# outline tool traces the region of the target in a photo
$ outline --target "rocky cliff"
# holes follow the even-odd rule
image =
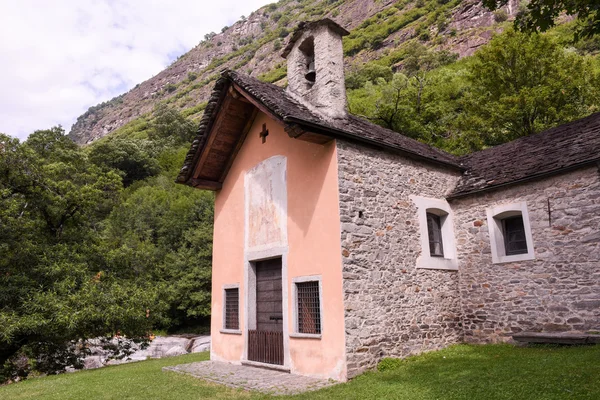
[[[351,32],[344,42],[345,62],[346,68],[356,68],[366,62],[383,58],[392,66],[394,62],[393,54],[409,42],[418,40],[434,48],[445,49],[458,53],[460,57],[471,55],[476,49],[487,42],[495,31],[503,29],[516,14],[519,0],[511,0],[503,10],[491,13],[484,9],[479,0],[339,0],[282,0],[255,11],[246,19],[241,20],[217,33],[209,34],[196,46],[154,77],[138,85],[125,94],[91,108],[76,120],[69,135],[77,144],[86,144],[105,136],[129,122],[152,111],[160,102],[184,111],[186,115],[196,119],[201,116],[213,82],[222,69],[234,69],[270,82],[285,85],[285,63],[280,54],[290,34],[300,21],[329,17],[335,20]]]

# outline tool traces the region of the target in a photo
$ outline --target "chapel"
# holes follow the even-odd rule
[[[600,331],[600,113],[536,134],[459,158],[347,113],[342,37],[349,32],[330,19],[300,24],[282,54],[287,59],[288,87],[282,88],[234,71],[224,71],[217,81],[177,182],[215,192],[215,204],[212,282],[211,359],[279,369],[294,373],[344,381],[376,366],[383,357],[402,357],[459,343],[509,342],[517,334]]]

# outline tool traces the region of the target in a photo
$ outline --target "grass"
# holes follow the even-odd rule
[[[600,346],[588,347],[562,347],[544,346],[523,348],[506,345],[489,345],[483,346],[457,345],[441,351],[428,353],[395,363],[386,363],[395,367],[382,372],[373,371],[359,376],[348,383],[288,398],[293,399],[473,399],[600,399]],[[269,396],[232,389],[212,384],[190,377],[162,371],[163,366],[206,360],[209,354],[203,353],[104,368],[97,370],[34,379],[0,388],[1,399],[243,399],[263,399]]]

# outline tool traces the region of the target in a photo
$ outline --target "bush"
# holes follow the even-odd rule
[[[346,78],[346,85],[347,89],[355,89],[362,88],[368,81],[372,82],[376,82],[378,78],[382,78],[386,81],[392,80],[393,74],[393,70],[389,67],[373,63],[367,63],[362,68],[349,73]]]
[[[497,9],[499,10],[494,11],[494,18],[495,22],[500,23],[506,21],[508,18],[508,14],[506,10],[502,9]]]
[[[189,72],[187,78],[188,82],[192,82],[197,79],[198,75],[197,73],[193,72]]]
[[[271,19],[275,22],[279,21],[281,19],[282,15],[282,13],[278,12],[271,14]]]
[[[177,88],[177,86],[175,84],[169,83],[168,84],[164,86],[164,90],[168,93],[170,93],[174,92]]]
[[[289,31],[287,28],[281,27],[278,32],[278,36],[281,38],[284,38],[288,36],[290,32]]]

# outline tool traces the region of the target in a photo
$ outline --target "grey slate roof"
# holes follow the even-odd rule
[[[295,123],[312,128],[311,131],[318,131],[323,134],[361,141],[409,154],[420,158],[454,167],[459,168],[458,158],[450,154],[362,119],[355,116],[349,115],[344,119],[326,120],[309,110],[290,96],[283,88],[272,84],[262,82],[250,76],[228,71],[223,74],[237,84],[284,121],[288,123]]]
[[[520,138],[516,140],[462,157],[461,162],[466,170],[454,191],[449,197],[458,197],[468,194],[540,177],[574,168],[600,160],[600,113],[596,113],[589,116],[545,131],[538,134]]]
[[[471,154],[460,158],[352,115],[340,120],[325,120],[288,95],[285,89],[233,71],[224,71],[216,83],[200,123],[198,134],[193,142],[177,181],[182,183],[188,181],[200,150],[204,145],[220,103],[223,99],[230,84],[235,83],[286,124],[299,125],[313,132],[359,142],[463,171],[463,175],[454,190],[447,198],[453,198],[563,171],[600,160],[600,113],[550,129],[539,134],[521,138],[508,143]]]

